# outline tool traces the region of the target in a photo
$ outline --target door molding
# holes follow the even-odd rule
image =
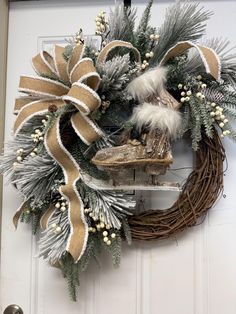
[[[0,0],[0,151],[2,151],[4,144],[5,119],[6,96],[6,83],[7,63],[7,56],[8,34],[8,23],[9,9],[9,5],[8,0]],[[1,242],[1,233],[2,213],[2,207],[3,185],[3,179],[1,175],[0,180],[0,244]]]

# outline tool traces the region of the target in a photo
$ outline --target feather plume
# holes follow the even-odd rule
[[[136,78],[127,86],[127,90],[130,95],[135,99],[139,100],[141,102],[145,101],[149,97],[158,94],[160,95],[164,88],[164,87],[166,80],[167,68],[163,67],[158,67],[156,68],[148,71]]]
[[[144,103],[141,105],[137,106],[134,110],[131,118],[131,122],[134,123],[136,128],[141,132],[142,127],[147,127],[151,130],[159,128],[158,129],[164,132],[168,132],[169,136],[173,138],[176,138],[181,125],[181,116],[180,112],[161,104],[160,105],[149,103]]]

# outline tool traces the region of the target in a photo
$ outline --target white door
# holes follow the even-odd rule
[[[12,224],[12,217],[21,200],[12,187],[4,185],[1,255],[1,314],[8,304],[18,304],[26,314],[76,314],[119,314],[235,314],[236,310],[236,204],[235,182],[236,172],[236,146],[225,141],[228,163],[228,170],[225,177],[225,195],[211,211],[203,225],[193,228],[176,239],[157,243],[135,243],[129,248],[124,246],[122,263],[119,269],[114,270],[107,256],[102,257],[101,270],[92,264],[82,279],[78,302],[74,303],[69,300],[66,283],[58,270],[47,266],[43,261],[37,258],[37,245],[28,225],[20,224],[16,233]],[[66,36],[73,34],[81,27],[87,35],[94,33],[94,19],[100,10],[108,11],[115,1],[103,0],[72,0],[66,1],[58,0],[14,2],[10,4],[7,86],[6,129],[6,140],[10,139],[14,117],[12,113],[20,74],[33,74],[30,63],[31,57],[40,50],[62,42]],[[235,44],[236,1],[207,1],[203,0],[204,5],[216,13],[209,23],[208,36],[226,36]],[[162,22],[165,8],[171,1],[154,1],[152,23],[157,26]],[[168,206],[162,193],[151,195],[152,207]],[[184,165],[183,158],[189,163],[190,159],[184,156],[185,152],[178,149],[177,165]],[[145,1],[133,1],[138,7],[139,15],[144,7]]]

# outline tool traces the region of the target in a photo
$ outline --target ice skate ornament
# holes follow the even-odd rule
[[[113,185],[118,186],[129,186],[130,189],[152,189],[156,188],[172,190],[178,189],[178,183],[159,183],[158,176],[164,174],[173,160],[170,142],[171,138],[175,138],[181,123],[181,116],[178,110],[179,106],[179,102],[165,89],[166,75],[166,70],[163,66],[155,69],[150,70],[136,78],[128,85],[127,90],[128,94],[138,101],[139,105],[135,108],[130,120],[134,128],[139,134],[138,138],[132,138],[132,133],[128,137],[125,144],[120,146],[103,149],[97,152],[96,156],[91,160],[94,164],[109,171],[113,180]],[[141,182],[138,182],[138,177],[142,177]],[[136,171],[133,175],[131,171]],[[142,173],[142,176],[136,173]]]

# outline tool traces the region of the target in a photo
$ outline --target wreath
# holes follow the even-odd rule
[[[55,45],[51,54],[43,50],[31,60],[37,76],[20,76],[19,91],[25,95],[16,99],[15,109],[14,139],[7,144],[0,168],[1,172],[7,174],[10,181],[23,196],[24,200],[12,219],[16,228],[19,221],[31,223],[34,234],[39,233],[39,255],[53,266],[59,267],[68,280],[70,295],[75,301],[81,272],[86,270],[91,259],[97,259],[103,247],[111,254],[114,265],[119,265],[120,261],[122,239],[126,239],[130,244],[132,239],[141,240],[166,239],[202,222],[209,209],[213,206],[223,189],[223,164],[225,156],[222,140],[225,136],[236,140],[236,134],[229,123],[236,118],[236,94],[233,88],[236,83],[236,56],[231,54],[228,41],[216,38],[196,43],[204,34],[206,23],[211,14],[196,3],[178,1],[167,9],[164,22],[157,30],[149,25],[152,2],[150,0],[136,29],[135,26],[136,9],[116,6],[107,19],[105,12],[100,12],[96,18],[96,32],[93,38],[84,36],[81,29],[70,39],[65,47]],[[173,161],[171,143],[183,137],[190,138],[194,155],[194,169],[180,188],[175,182],[166,184],[160,181],[161,176],[170,168]],[[168,210],[137,210],[137,204],[130,190],[153,189],[180,190],[179,198]]]

